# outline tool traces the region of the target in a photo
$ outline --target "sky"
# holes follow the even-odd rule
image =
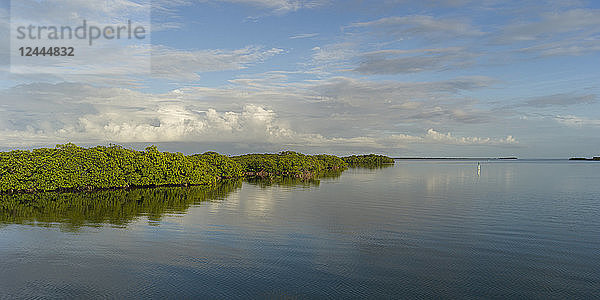
[[[11,23],[18,21],[9,0],[0,0],[0,150],[29,149],[71,142],[84,146],[119,144],[138,149],[154,144],[162,150],[195,153],[214,151],[230,154],[292,150],[310,153],[354,154],[375,153],[406,157],[417,156],[556,158],[600,155],[600,3],[592,1],[396,0],[367,1],[351,0],[155,0],[151,2],[139,0],[18,0],[30,7],[49,4],[42,10],[32,11],[28,18],[50,22],[63,20],[66,11],[72,16],[88,13],[112,20],[143,16],[136,8],[148,3],[151,38],[150,48],[104,48],[100,54],[77,55],[78,64],[100,59],[99,71],[89,75],[71,71],[48,73],[15,73],[11,66]],[[133,58],[132,51],[150,51],[148,66]]]

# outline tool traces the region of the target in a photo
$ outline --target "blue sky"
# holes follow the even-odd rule
[[[3,38],[0,53],[0,148],[28,148],[72,141],[84,145],[116,143],[138,148],[153,143],[168,151],[197,152],[215,150],[226,153],[271,152],[289,149],[313,153],[329,152],[339,154],[373,152],[399,156],[479,156],[560,157],[600,155],[599,59],[600,55],[600,6],[594,1],[491,1],[447,0],[436,1],[232,0],[156,0],[152,2],[152,72],[93,75],[59,74],[10,74],[8,38]],[[100,12],[110,17],[124,17],[123,7],[133,7],[139,0],[104,0],[109,8]],[[87,0],[42,0],[60,3],[63,11],[95,10]],[[4,37],[9,35],[9,2],[5,0],[0,10],[4,20],[0,25]],[[126,57],[108,56],[115,64],[127,64]]]

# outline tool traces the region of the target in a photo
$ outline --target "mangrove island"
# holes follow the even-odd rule
[[[301,178],[311,178],[327,172],[340,172],[349,167],[369,167],[393,164],[394,160],[386,156],[373,154],[342,157],[327,154],[309,155],[291,151],[285,151],[274,154],[249,154],[237,156],[227,156],[212,152],[206,152],[201,154],[185,155],[181,153],[162,152],[154,145],[139,151],[116,145],[85,148],[69,143],[50,148],[45,148],[0,152],[0,193],[29,193],[55,191],[88,191],[92,190],[171,186],[213,186],[223,179],[279,176]]]

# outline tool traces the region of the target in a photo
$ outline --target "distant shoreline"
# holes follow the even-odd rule
[[[518,158],[516,157],[511,157],[489,158],[481,158],[453,157],[395,157],[392,159],[403,160],[518,160]]]
[[[587,158],[577,157],[572,157],[574,158],[570,158],[569,160],[576,161],[600,161],[600,157]]]

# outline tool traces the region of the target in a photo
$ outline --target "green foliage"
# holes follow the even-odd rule
[[[388,164],[394,164],[394,160],[391,158],[386,156],[373,154],[366,155],[354,155],[341,158],[352,167],[373,167],[380,166]]]
[[[212,185],[222,178],[228,178],[239,177],[243,174],[240,166],[230,158],[216,153],[210,153],[188,156],[178,153],[161,152],[154,146],[149,147],[142,151],[137,151],[117,146],[99,146],[87,149],[71,144],[65,144],[50,148],[35,149],[31,151],[22,151],[0,152],[0,192],[15,191],[44,191],[103,188],[115,188],[135,186],[196,185]]]
[[[213,152],[185,156],[181,153],[160,152],[156,146],[151,146],[142,151],[127,149],[117,145],[84,148],[70,144],[58,145],[54,148],[42,148],[29,151],[20,151],[0,152],[0,192],[25,192],[86,190],[115,188],[163,186],[212,185],[223,179],[257,175],[264,176],[313,177],[329,171],[343,171],[349,165],[343,160],[333,155],[307,155],[290,151],[273,154],[251,154],[233,157],[229,157]]]
[[[291,151],[286,151],[275,154],[250,154],[232,157],[233,160],[240,164],[243,170],[247,175],[276,176],[289,176],[300,177],[308,174],[315,176],[321,173],[331,170],[342,170],[347,168],[347,164],[338,157],[330,155],[307,155]]]
[[[264,188],[273,186],[294,187],[296,188],[299,187],[309,188],[315,186],[320,186],[320,179],[335,178],[341,176],[342,170],[330,170],[319,173],[315,176],[307,178],[290,176],[279,176],[259,177],[255,176],[246,178],[244,182]]]

